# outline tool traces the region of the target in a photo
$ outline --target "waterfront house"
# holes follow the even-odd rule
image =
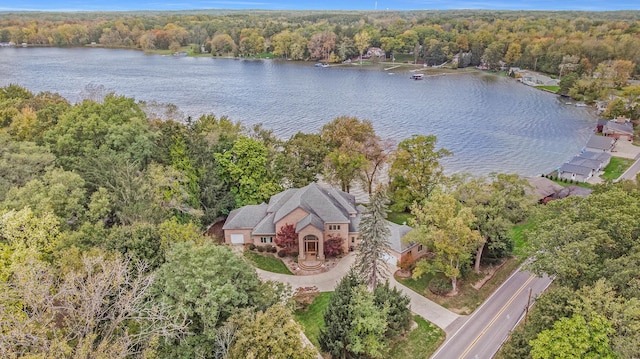
[[[275,245],[276,236],[284,226],[292,224],[298,237],[298,263],[302,269],[310,269],[325,261],[324,244],[330,238],[342,238],[343,252],[351,251],[357,246],[359,239],[359,224],[363,207],[356,204],[355,197],[351,194],[332,188],[323,187],[314,182],[302,188],[286,190],[271,197],[268,204],[250,205],[239,208],[230,213],[223,227],[225,243],[232,245]],[[399,226],[387,221],[390,231],[391,256],[386,260],[395,265],[402,255],[415,251],[414,258],[418,258],[418,246],[402,243],[402,238],[411,228],[405,225]]]
[[[563,179],[576,181],[581,182],[587,182],[587,180],[593,176],[595,172],[592,168],[573,164],[565,163],[558,170],[558,177]]]
[[[585,151],[598,152],[610,152],[613,148],[615,144],[615,138],[610,137],[600,136],[593,134],[589,139],[585,147]]]
[[[634,133],[633,126],[628,119],[620,118],[621,119],[611,120],[607,121],[603,126],[602,132],[605,136],[610,137],[617,139],[631,141],[633,138]]]
[[[598,152],[584,151],[578,156],[580,157],[599,161],[600,163],[600,169],[602,170],[610,163],[611,157],[612,157],[610,153],[604,152]]]
[[[299,238],[299,260],[303,261],[307,259],[324,260],[324,242],[329,236],[344,238],[343,249],[347,252],[349,241],[355,245],[358,236],[357,227],[360,217],[360,212],[356,206],[355,197],[347,193],[330,188],[323,188],[315,182],[305,187],[298,189],[288,189],[271,197],[268,204],[252,205],[242,207],[231,212],[223,227],[226,244],[236,244],[275,245],[274,239],[284,226],[293,225]]]
[[[371,47],[367,50],[366,54],[366,58],[376,57],[380,57],[384,58],[387,56],[386,55],[385,51],[380,48],[376,47]]]
[[[591,169],[596,173],[603,169],[603,162],[599,160],[591,158],[579,156],[575,156],[575,157],[571,159],[568,163],[568,164],[580,166],[585,167],[587,167]]]
[[[557,194],[561,191],[563,187],[559,184],[547,178],[543,177],[528,177],[526,179],[530,185],[530,187],[526,189],[527,195],[533,196],[537,199],[539,203],[546,203],[552,200],[557,198]]]

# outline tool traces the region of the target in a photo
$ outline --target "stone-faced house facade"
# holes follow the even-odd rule
[[[356,246],[358,235],[358,225],[360,218],[360,212],[356,205],[354,196],[332,188],[326,188],[319,186],[316,182],[299,189],[289,189],[272,196],[268,204],[250,205],[232,211],[223,226],[226,244],[250,244],[261,245],[270,244],[274,245],[276,235],[285,225],[293,225],[299,238],[298,261],[324,261],[324,241],[331,237],[340,237],[344,239],[343,244],[344,253],[350,250],[350,246]]]

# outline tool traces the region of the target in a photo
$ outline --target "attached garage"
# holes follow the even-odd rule
[[[398,259],[393,255],[389,253],[385,253],[383,259],[389,264],[393,266],[397,266]]]
[[[243,244],[245,243],[243,234],[231,234],[230,236],[231,240],[231,244]]]

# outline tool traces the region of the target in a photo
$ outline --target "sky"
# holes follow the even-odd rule
[[[302,1],[297,0],[172,0],[168,1],[154,0],[97,0],[89,1],[67,0],[0,0],[0,11],[118,11],[141,10],[184,10],[207,9],[255,9],[278,10],[439,10],[466,9],[507,10],[573,10],[596,11],[631,10],[640,10],[640,0],[613,0],[609,1],[597,0],[468,0],[333,0]]]

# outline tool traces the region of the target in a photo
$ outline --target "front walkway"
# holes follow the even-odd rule
[[[256,268],[259,277],[263,280],[271,280],[290,284],[292,288],[316,286],[320,292],[333,291],[336,286],[341,279],[349,270],[355,260],[355,253],[350,253],[337,263],[335,267],[329,271],[315,275],[301,276],[272,273]],[[443,329],[448,334],[453,333],[460,323],[466,317],[460,316],[431,301],[399,283],[391,275],[390,283],[395,287],[403,291],[411,299],[411,310],[425,319]],[[392,268],[390,272],[393,273],[396,268]]]

